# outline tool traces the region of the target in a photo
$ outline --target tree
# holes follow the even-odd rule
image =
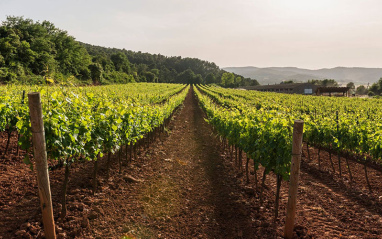
[[[4,58],[0,53],[0,67],[5,63]]]
[[[0,39],[0,51],[2,55],[4,58],[6,64],[9,65],[15,62],[18,53],[18,49],[20,46],[20,39],[13,29],[9,29],[5,28],[2,30],[7,32],[5,36]]]
[[[373,95],[380,95],[382,92],[382,78],[380,78],[378,82],[375,83],[371,86],[369,90],[375,94]]]
[[[92,61],[93,63],[97,63],[101,64],[102,67],[105,72],[108,72],[115,71],[114,63],[111,60],[108,56],[103,54],[98,54],[100,55],[93,56]]]
[[[89,67],[91,74],[91,78],[95,84],[101,82],[102,80],[102,76],[103,70],[102,65],[98,63],[93,63],[95,64],[91,64]]]
[[[286,81],[282,81],[281,84],[287,84],[296,83],[292,80],[284,80]]]
[[[333,87],[338,86],[338,83],[333,79],[325,79],[322,81],[322,85],[326,87]]]
[[[111,61],[113,62],[114,66],[117,71],[121,71],[126,73],[129,74],[130,72],[130,64],[126,55],[120,52],[113,54],[110,57]]]
[[[151,72],[157,76],[159,76],[159,69],[151,69]]]
[[[260,85],[260,83],[255,79],[250,79],[250,85],[253,86]]]
[[[29,67],[34,61],[37,55],[30,47],[30,44],[24,40],[24,41],[21,42],[18,54],[18,61],[22,62],[22,63],[25,67]]]
[[[241,83],[241,85],[246,86],[252,86],[259,85],[259,82],[255,79],[248,78],[244,78]]]
[[[100,47],[78,42],[64,30],[59,29],[49,21],[38,22],[22,17],[7,17],[0,25],[0,82],[7,82],[22,81],[26,83],[31,82],[36,82],[37,76],[48,75],[58,81],[63,81],[74,76],[76,80],[81,80],[86,83],[91,79],[95,82],[103,84],[110,83],[138,81],[185,83],[191,84],[219,83],[225,71],[220,69],[215,63],[201,60],[196,58],[183,58],[179,56],[167,57],[160,54],[152,54],[121,49]],[[227,86],[232,87],[249,83],[239,75],[233,74],[233,80],[228,76],[227,81]]]
[[[346,86],[350,88],[351,89],[355,89],[355,84],[353,82],[349,82]]]
[[[226,87],[232,87],[234,83],[235,75],[232,73],[227,72],[223,73],[223,74],[221,78],[221,84]]]
[[[242,81],[242,77],[241,76],[237,76],[234,81],[235,85],[238,86],[240,85]]]
[[[308,83],[311,83],[315,85],[318,85],[326,87],[333,87],[338,86],[338,83],[333,79],[325,79],[323,80],[309,80]]]
[[[195,75],[195,76],[193,80],[193,84],[204,84],[204,80],[202,76],[200,75],[202,74],[199,74]]]
[[[157,77],[156,76],[155,74],[149,71],[147,72],[145,72],[144,75],[146,79],[147,82],[156,82]]]
[[[190,69],[188,69],[184,71],[179,74],[178,73],[177,79],[177,83],[189,84],[193,84],[194,82],[195,75],[193,71]]]
[[[359,85],[361,86],[358,86],[356,90],[356,94],[361,95],[366,95],[367,94],[367,90],[365,86],[363,85]]]
[[[138,75],[143,75],[147,70],[148,72],[148,66],[144,64],[140,64],[136,66]]]
[[[212,73],[208,73],[206,77],[205,78],[205,83],[207,84],[211,84],[216,83],[216,78],[214,74]]]
[[[68,35],[66,31],[61,30],[55,27],[52,23],[45,21],[41,23],[21,17],[7,17],[7,19],[0,24],[0,51],[3,58],[2,67],[7,68],[7,74],[15,74],[18,76],[28,76],[49,74],[50,76],[54,76],[56,73],[61,76],[66,75],[68,76],[73,75],[81,79],[87,80],[91,76],[89,68],[91,57],[83,47],[72,37]]]

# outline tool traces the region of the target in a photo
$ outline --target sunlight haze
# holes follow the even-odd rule
[[[237,1],[218,0],[208,1],[161,0],[121,1],[114,0],[106,1],[50,1],[2,0],[0,4],[0,14],[2,22],[8,15],[21,16],[37,21],[48,20],[80,41],[95,45],[105,46],[172,56],[193,57],[214,62],[220,67],[237,66],[255,66],[259,67],[276,66],[292,66],[313,69],[341,66],[352,67],[380,67],[382,60],[382,13],[382,2],[374,0],[337,0],[305,1],[301,0]]]

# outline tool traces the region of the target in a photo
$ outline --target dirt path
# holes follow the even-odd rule
[[[170,238],[238,238],[236,237],[250,238],[254,233],[252,226],[250,214],[250,205],[240,201],[240,188],[237,184],[238,180],[229,171],[223,163],[224,157],[221,153],[219,142],[215,139],[209,126],[204,120],[202,112],[198,106],[195,98],[191,91],[184,103],[184,108],[175,117],[169,128],[170,135],[150,151],[151,162],[152,177],[146,178],[138,195],[133,199],[134,203],[142,205],[143,209],[142,214],[126,227],[131,229],[129,233],[133,234],[139,224],[141,233],[155,237]]]
[[[120,238],[124,235],[130,235],[130,238],[282,238],[288,189],[288,182],[282,182],[279,220],[273,224],[276,177],[271,174],[267,177],[264,195],[264,203],[260,205],[259,192],[254,190],[254,171],[251,163],[250,183],[246,184],[246,178],[242,171],[237,168],[228,150],[224,150],[204,117],[191,90],[184,103],[183,107],[177,111],[166,132],[147,149],[140,149],[136,158],[119,173],[115,154],[110,178],[106,181],[105,170],[105,159],[101,160],[100,173],[98,178],[99,190],[95,195],[91,195],[93,162],[89,162],[73,165],[68,192],[68,216],[63,220],[59,219],[59,199],[63,176],[63,169],[51,171],[50,175],[55,216],[59,238]],[[342,179],[330,171],[328,156],[322,155],[322,170],[318,169],[316,154],[312,152],[312,160],[303,159],[298,201],[296,225],[296,235],[300,238],[382,238],[382,174],[369,168],[373,192],[369,194],[362,172],[362,166],[350,163],[356,183],[350,184],[344,167]],[[11,153],[0,163],[0,239],[17,238],[16,233],[20,234],[19,238],[42,238],[41,219],[34,174],[22,161],[23,151],[19,156],[15,156],[15,137],[12,138]],[[257,171],[259,180],[262,169]],[[125,152],[121,155],[125,158]]]

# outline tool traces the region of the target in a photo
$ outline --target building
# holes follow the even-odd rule
[[[318,87],[316,91],[316,95],[327,95],[332,96],[332,94],[340,93],[341,95],[341,92],[343,96],[351,97],[350,96],[350,87]]]
[[[316,94],[316,92],[318,88],[318,86],[310,83],[290,83],[288,84],[264,85],[252,86],[245,87],[245,89],[249,90],[253,90],[269,92],[285,93],[294,94],[305,94],[309,95]]]

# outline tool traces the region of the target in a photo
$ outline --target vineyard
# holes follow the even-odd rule
[[[228,108],[232,117],[226,117],[223,121],[238,117],[238,119],[233,119],[232,122],[244,120],[244,124],[238,127],[247,128],[246,122],[255,121],[256,126],[262,128],[265,132],[269,132],[268,128],[285,128],[292,126],[291,122],[295,119],[302,119],[305,123],[304,139],[308,144],[327,149],[331,149],[352,154],[357,155],[359,161],[369,161],[381,165],[382,163],[382,110],[382,101],[378,100],[355,98],[351,99],[323,97],[309,97],[301,95],[282,95],[275,93],[265,93],[254,91],[249,93],[238,90],[227,90],[220,88],[212,87],[202,87],[201,89],[210,99],[203,98],[202,102],[213,118],[224,118],[225,116],[215,116],[223,111],[212,107],[211,106],[211,100],[215,103],[224,108]],[[235,127],[226,127],[225,132],[221,132],[225,138],[228,136],[232,143],[239,146],[239,141],[247,141],[244,139],[238,139],[238,135],[246,135],[239,132],[234,136]],[[291,136],[287,131],[280,133],[276,131],[273,135],[285,134],[286,138],[277,140],[276,148],[289,143],[287,139]],[[268,124],[265,130],[262,126],[262,124]],[[255,152],[250,152],[246,149],[249,154],[253,154]],[[251,136],[251,139],[260,138]],[[244,142],[245,145],[251,142]],[[211,123],[219,125],[219,122],[215,123]]]
[[[279,194],[282,179],[288,180],[291,166],[292,148],[292,128],[294,119],[302,119],[305,123],[304,133],[303,137],[306,143],[308,160],[310,156],[309,145],[318,147],[318,166],[321,171],[320,149],[329,151],[329,158],[332,171],[335,175],[336,170],[335,163],[332,157],[332,151],[337,155],[339,176],[342,177],[341,155],[345,155],[346,166],[350,183],[353,183],[353,175],[349,161],[349,157],[364,165],[365,180],[371,193],[373,189],[369,179],[366,165],[375,165],[381,172],[382,154],[382,116],[380,111],[382,104],[381,100],[332,98],[314,97],[299,95],[289,95],[273,93],[251,92],[239,90],[230,90],[214,87],[199,86],[195,93],[207,115],[208,121],[218,133],[223,141],[223,146],[231,147],[231,156],[235,151],[235,157],[238,165],[242,168],[242,152],[247,155],[246,169],[246,181],[249,182],[248,165],[252,158],[256,175],[255,182],[257,188],[257,171],[260,165],[264,168],[260,197],[262,201],[262,192],[267,174],[272,171],[277,177],[277,188],[275,204],[275,221],[278,216]]]
[[[22,149],[26,150],[30,149],[30,122],[27,103],[25,97],[25,92],[36,91],[42,95],[46,141],[48,152],[48,158],[67,164],[74,161],[78,158],[86,160],[94,160],[106,153],[114,153],[126,145],[134,145],[146,135],[150,134],[162,126],[172,113],[183,101],[187,92],[184,86],[179,85],[130,84],[126,85],[86,88],[70,88],[48,87],[37,88],[15,87],[5,88],[0,98],[0,131],[8,132],[7,145],[3,154],[7,154],[11,133],[17,130],[19,143]]]
[[[57,230],[61,238],[104,236],[116,238],[160,238],[256,238],[281,236],[284,224],[288,184],[291,166],[293,122],[297,119],[304,120],[304,144],[300,193],[295,236],[303,238],[347,238],[360,235],[364,238],[377,238],[382,224],[381,196],[382,158],[382,101],[375,99],[317,97],[237,90],[201,85],[192,87],[178,84],[157,84],[138,83],[134,84],[90,87],[30,86],[3,86],[0,93],[1,170],[7,175],[32,175],[34,166],[27,92],[40,92],[42,105],[47,154],[52,183],[54,214],[59,226]],[[11,201],[13,196],[21,199],[27,194],[31,201],[35,200],[28,186],[23,193],[23,182],[16,182],[16,194],[11,190],[0,195],[0,215],[8,219],[0,225],[0,237],[41,238],[42,234],[34,231],[42,227],[35,216],[38,205],[30,206]],[[0,180],[0,188],[4,189],[19,179],[2,176]],[[24,217],[13,211],[22,206],[29,208]],[[333,206],[342,208],[330,210]]]

